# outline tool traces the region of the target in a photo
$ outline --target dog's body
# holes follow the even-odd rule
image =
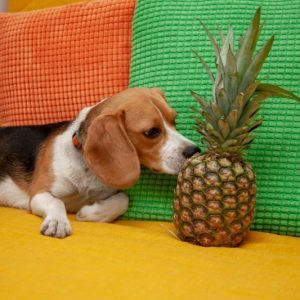
[[[66,122],[41,126],[9,127],[0,128],[0,205],[31,210],[33,214],[43,217],[44,221],[41,227],[41,232],[46,235],[62,238],[71,234],[71,227],[67,217],[67,212],[76,213],[76,219],[82,221],[90,221],[109,222],[126,212],[128,205],[128,197],[119,190],[132,186],[139,178],[141,164],[156,172],[162,172],[172,174],[177,174],[187,158],[199,150],[195,145],[176,131],[174,120],[177,114],[167,104],[161,91],[157,89],[146,89],[136,88],[124,91],[92,107],[84,108],[74,122]]]

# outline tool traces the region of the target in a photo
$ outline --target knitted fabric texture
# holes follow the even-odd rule
[[[0,122],[4,125],[16,125],[43,124],[73,119],[81,108],[95,103],[103,98],[116,93],[128,87],[131,45],[131,25],[135,4],[135,0],[103,0],[63,6],[28,12],[0,14],[0,25],[2,29],[0,35]]]
[[[262,45],[272,33],[275,33],[275,43],[259,77],[263,81],[281,86],[300,94],[300,4],[298,0],[287,1],[275,0],[256,1],[194,0],[187,1],[173,0],[139,0],[134,18],[132,59],[130,81],[131,86],[158,86],[164,89],[170,104],[178,111],[177,127],[182,133],[196,142],[203,148],[200,143],[201,138],[192,127],[194,122],[191,108],[198,105],[189,92],[193,90],[210,100],[212,87],[210,79],[191,49],[195,49],[210,66],[214,67],[215,54],[206,33],[199,23],[198,18],[217,36],[219,27],[225,32],[231,24],[238,35],[244,34],[258,6],[262,6],[262,21],[264,25],[258,47]],[[252,229],[300,236],[300,104],[286,99],[271,98],[264,104],[260,114],[265,122],[256,132],[257,138],[246,153],[256,172],[258,181],[258,191],[255,220]],[[126,216],[133,219],[172,220],[172,210],[173,192],[177,178],[163,175],[157,176],[145,170],[138,184],[129,191],[131,198],[131,207]]]

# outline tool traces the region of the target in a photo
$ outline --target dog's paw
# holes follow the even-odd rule
[[[105,222],[105,223],[114,221],[116,218],[115,214],[111,212],[111,209],[104,204],[102,203],[94,203],[96,204],[84,206],[76,215],[76,220],[79,221],[86,221],[101,222]]]
[[[95,203],[91,205],[87,205],[81,208],[79,212],[76,215],[76,220],[81,221],[107,222],[111,222],[113,221],[126,212],[128,208],[128,204],[129,200],[127,195],[123,193],[118,193],[105,200],[100,201]]]
[[[59,218],[47,217],[41,226],[40,231],[42,234],[47,236],[59,238],[64,238],[72,234],[71,226],[67,218]]]

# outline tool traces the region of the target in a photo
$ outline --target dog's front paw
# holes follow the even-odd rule
[[[64,238],[72,234],[71,226],[67,218],[60,218],[46,217],[46,218],[41,226],[40,231],[42,234],[47,236],[59,238]]]

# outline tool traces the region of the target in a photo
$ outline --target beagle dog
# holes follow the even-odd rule
[[[139,178],[141,165],[157,173],[177,174],[183,166],[185,160],[199,151],[195,144],[176,131],[175,126],[176,113],[167,103],[162,91],[157,88],[132,88],[124,91],[101,102],[94,106],[82,109],[75,121],[54,124],[33,126],[7,127],[0,128],[0,205],[30,210],[34,214],[44,219],[40,229],[41,233],[47,236],[62,238],[71,235],[71,227],[66,212],[76,213],[76,219],[82,221],[111,222],[128,210],[128,196],[120,191],[135,184]]]

